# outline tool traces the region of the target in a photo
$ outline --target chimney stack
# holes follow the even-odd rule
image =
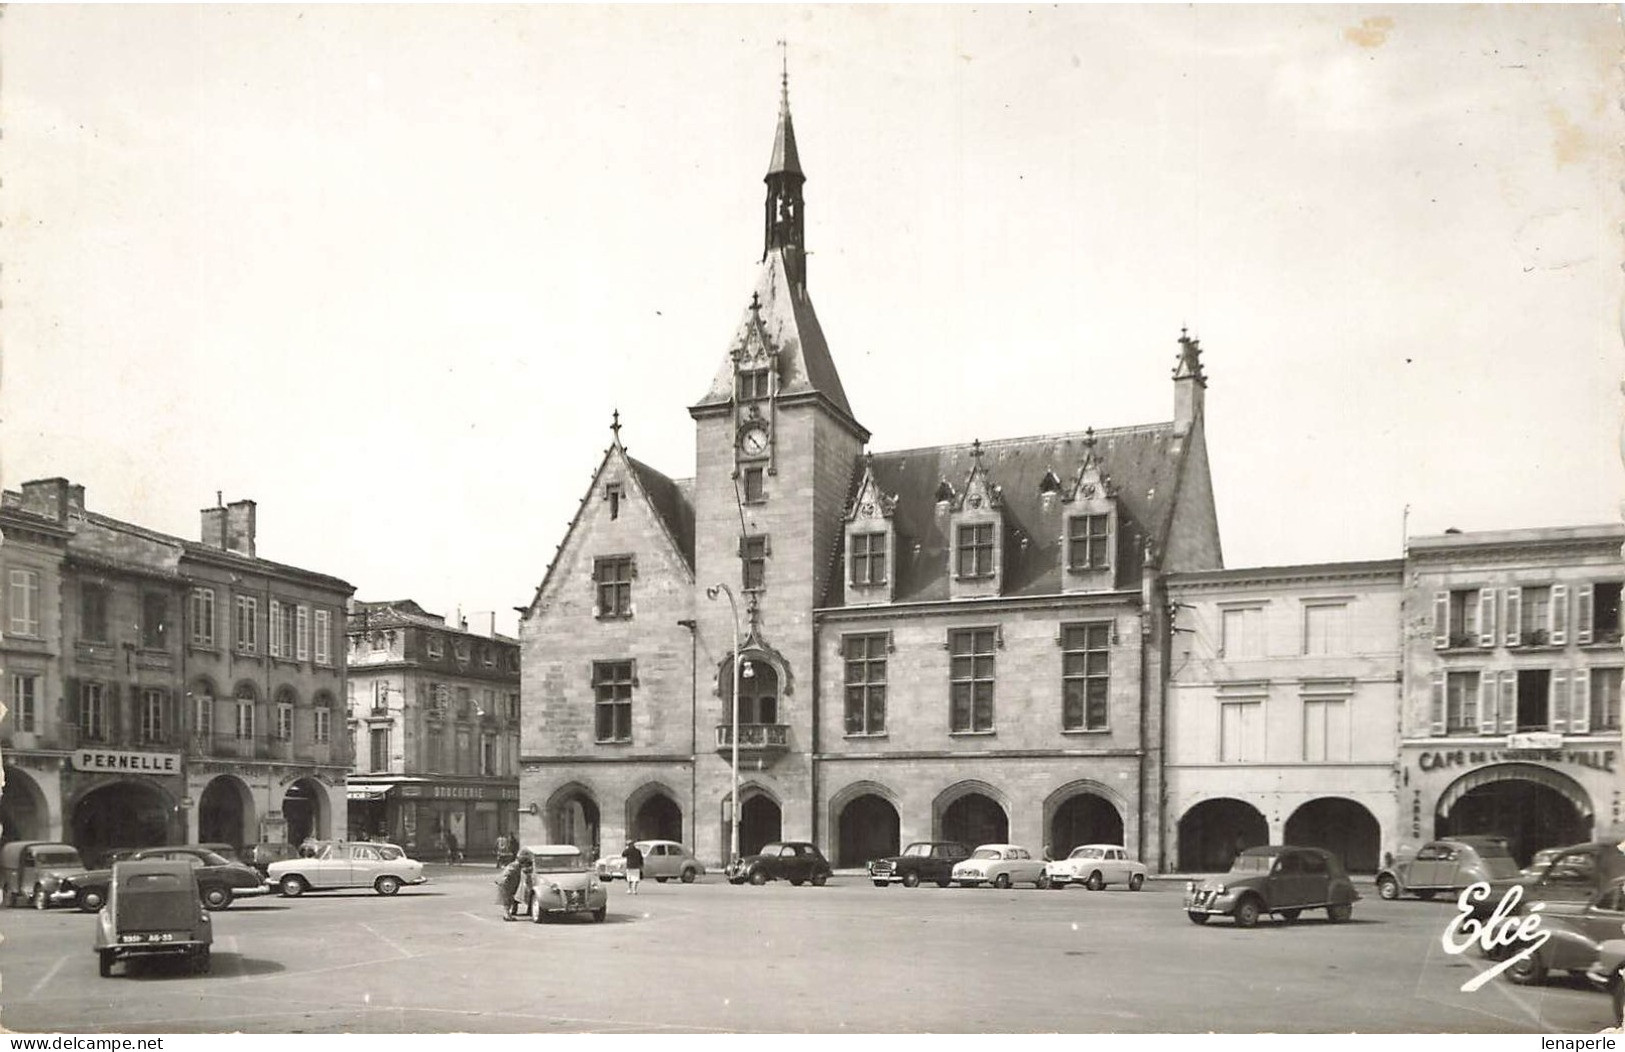
[[[217,490],[217,506],[201,509],[201,542],[207,547],[217,550],[226,550],[226,515],[227,511],[222,502],[222,494]]]
[[[1199,341],[1182,329],[1179,340],[1180,350],[1179,360],[1173,374],[1175,385],[1175,404],[1174,427],[1175,434],[1182,437],[1188,434],[1203,414],[1204,393],[1207,381],[1200,358],[1201,352]]]
[[[58,477],[24,482],[21,486],[21,508],[28,513],[60,523],[66,522],[72,510],[82,515],[84,502],[84,486],[72,486],[66,479]]]
[[[251,500],[241,500],[229,504],[226,509],[225,550],[253,558],[255,554],[256,515],[256,503]]]

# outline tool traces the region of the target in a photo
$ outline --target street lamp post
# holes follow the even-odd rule
[[[716,600],[719,592],[727,597],[733,617],[732,676],[732,721],[730,729],[731,745],[731,767],[732,785],[730,801],[731,836],[729,862],[730,873],[737,865],[739,857],[739,831],[740,809],[739,798],[739,711],[740,665],[739,651],[740,637],[737,604],[733,592],[726,583],[720,583],[707,589],[707,598]]]

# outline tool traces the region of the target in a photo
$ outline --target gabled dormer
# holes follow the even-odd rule
[[[896,497],[883,492],[875,477],[872,455],[866,454],[864,473],[855,496],[846,509],[844,531],[846,605],[868,605],[892,602],[895,592],[896,538],[894,519]]]
[[[1062,558],[1063,592],[1108,590],[1117,587],[1119,520],[1118,492],[1096,450],[1096,441],[1092,428],[1085,433],[1083,459],[1071,481],[1061,492]]]
[[[949,568],[950,598],[995,596],[1000,593],[1004,552],[1004,502],[1001,488],[992,478],[983,461],[983,448],[977,439],[972,446],[972,467],[958,490],[949,485],[939,491],[939,509],[946,505],[950,563]]]

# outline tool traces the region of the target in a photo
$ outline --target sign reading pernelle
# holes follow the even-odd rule
[[[167,775],[177,775],[181,773],[181,754],[116,751],[112,750],[78,749],[72,755],[72,765],[76,770],[94,772],[116,772]]]

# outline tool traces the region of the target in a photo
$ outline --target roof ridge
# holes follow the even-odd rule
[[[886,457],[912,453],[961,449],[969,451],[978,441],[984,451],[995,446],[1005,446],[1038,441],[1082,440],[1091,433],[1097,439],[1133,433],[1150,433],[1155,431],[1172,429],[1174,421],[1163,422],[1067,432],[1053,432],[1030,435],[920,446],[897,450],[876,451],[872,454],[876,457]]]

